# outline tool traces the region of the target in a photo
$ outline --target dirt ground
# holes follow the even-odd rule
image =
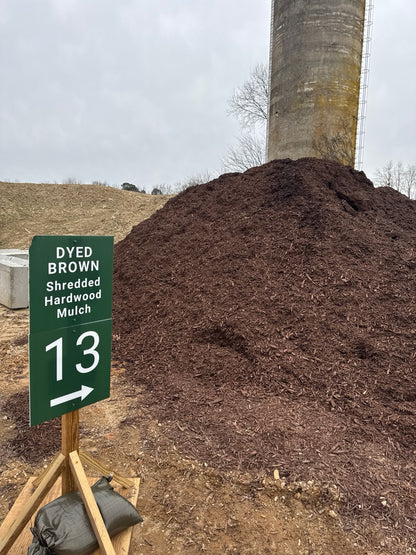
[[[141,387],[126,380],[126,372],[121,364],[113,362],[111,398],[81,410],[81,447],[125,476],[138,475],[141,479],[138,508],[145,522],[134,530],[131,553],[211,553],[318,555],[396,553],[398,544],[390,545],[381,525],[347,521],[339,515],[338,508],[342,502],[336,484],[329,482],[291,482],[274,472],[264,473],[240,470],[221,470],[179,452],[168,429],[170,424],[158,421],[139,399],[146,394]],[[100,186],[0,184],[0,248],[27,248],[32,236],[41,233],[114,234],[117,241],[122,239],[134,225],[162,206],[167,199],[115,190]],[[4,517],[30,475],[39,473],[59,448],[59,421],[52,421],[30,429],[28,423],[28,357],[27,353],[28,309],[13,311],[0,305],[0,363],[2,371],[0,397],[0,521]],[[412,552],[413,548],[403,546],[403,551]]]
[[[322,490],[312,484],[286,484],[284,480],[238,472],[221,472],[198,461],[182,458],[177,453],[174,445],[164,434],[163,426],[144,412],[140,414],[142,427],[128,425],[132,405],[136,411],[141,392],[127,384],[123,378],[124,369],[115,364],[112,373],[112,393],[109,399],[81,410],[81,445],[84,450],[126,476],[139,475],[141,479],[138,508],[145,522],[135,528],[130,553],[226,553],[337,554],[360,554],[373,552],[359,548],[369,540],[343,530],[341,520],[332,508],[337,489]],[[55,421],[37,427],[44,428],[43,443],[38,444],[31,429],[19,417],[23,405],[28,404],[28,358],[27,353],[28,309],[12,311],[0,305],[0,357],[2,372],[0,431],[2,446],[0,457],[0,520],[4,517],[30,475],[39,473],[59,448],[59,424]],[[13,410],[13,399],[18,401],[19,408]]]

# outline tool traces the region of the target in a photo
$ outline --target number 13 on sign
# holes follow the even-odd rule
[[[31,374],[30,386],[31,390],[31,403],[30,412],[32,425],[96,402],[109,396],[110,390],[111,336],[111,319],[97,322],[35,334],[30,336],[30,355],[37,363],[38,370]]]
[[[94,370],[100,361],[99,352],[95,349],[98,347],[100,339],[98,334],[94,331],[86,331],[79,336],[76,343],[77,345],[81,345],[84,339],[88,337],[93,337],[93,346],[83,351],[83,355],[91,354],[93,357],[93,363],[85,369],[80,362],[76,364],[76,369],[81,373],[87,373]],[[56,341],[54,341],[45,347],[45,351],[48,351],[56,347],[56,380],[60,382],[63,378],[63,350],[62,346],[63,342],[63,337],[59,337]]]

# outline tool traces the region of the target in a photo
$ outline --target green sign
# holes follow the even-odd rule
[[[106,398],[110,395],[112,312],[113,238],[92,236],[34,236],[29,252],[30,321],[29,351],[30,357],[30,422],[32,426]]]

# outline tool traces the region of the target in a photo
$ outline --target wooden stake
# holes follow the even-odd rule
[[[50,467],[55,461],[58,457],[62,455],[62,453],[58,452],[53,458],[52,462],[45,468],[41,471],[39,475],[33,478],[32,484],[34,488],[38,487],[42,481],[44,477],[48,472]]]
[[[63,454],[59,454],[50,465],[44,477],[38,487],[31,496],[23,508],[17,519],[10,524],[6,518],[0,530],[0,554],[7,553],[27,523],[59,476],[65,463],[65,458]]]
[[[105,465],[95,458],[88,454],[80,450],[79,455],[81,462],[85,465],[89,465],[103,475],[107,475],[112,474],[115,482],[116,482],[125,488],[130,488],[134,486],[134,480],[124,477],[118,473],[114,471],[109,467]]]
[[[77,410],[61,416],[62,452],[66,459],[66,464],[62,476],[62,495],[69,492],[74,491],[77,489],[74,477],[69,466],[69,454],[74,451],[79,452],[79,411]]]
[[[110,538],[92,492],[83,468],[77,451],[69,453],[69,460],[70,466],[80,493],[92,527],[98,542],[102,551],[105,555],[116,555]]]

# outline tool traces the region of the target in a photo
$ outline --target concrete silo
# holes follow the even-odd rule
[[[272,11],[271,57],[270,61],[271,73],[268,133],[268,160],[288,157],[294,159],[306,156],[326,157],[354,165],[354,159],[360,86],[360,76],[365,8],[365,0],[274,0]]]

